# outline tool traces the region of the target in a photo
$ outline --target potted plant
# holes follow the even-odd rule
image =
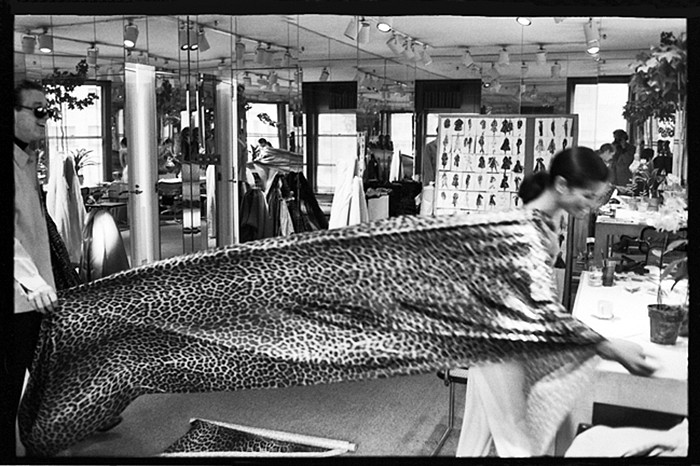
[[[90,155],[93,151],[82,148],[70,152],[73,159],[76,173],[79,179],[81,186],[84,180],[84,176],[81,172],[82,168],[88,166],[98,164],[93,160],[92,160]]]
[[[686,206],[683,200],[677,197],[671,197],[660,208],[657,214],[649,219],[648,223],[659,231],[664,233],[664,239],[659,255],[659,263],[660,269],[656,297],[656,303],[648,305],[648,311],[650,319],[650,338],[652,342],[660,344],[671,345],[675,344],[684,320],[687,320],[688,308],[688,292],[683,304],[670,304],[663,302],[669,293],[663,288],[663,282],[667,277],[672,276],[674,280],[671,290],[682,280],[688,278],[687,255],[671,262],[665,268],[663,264],[664,256],[669,253],[687,245],[688,239],[678,239],[669,243],[669,235],[677,233],[683,224]]]
[[[662,32],[660,38],[660,45],[642,53],[637,56],[638,63],[630,81],[630,88],[634,96],[624,107],[623,115],[633,127],[642,127],[651,117],[663,122],[675,122],[679,146],[679,152],[678,156],[685,164],[687,159],[685,139],[686,135],[687,68],[687,48],[685,35],[676,38],[672,32]],[[680,165],[675,165],[679,168],[678,172],[682,172]]]

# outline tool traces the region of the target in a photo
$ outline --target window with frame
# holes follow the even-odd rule
[[[602,144],[612,142],[613,138],[612,133],[617,129],[627,129],[627,122],[622,115],[623,109],[628,100],[629,88],[627,82],[600,82],[596,83],[574,82],[571,100],[571,113],[579,115],[578,145],[598,149]]]
[[[318,152],[316,172],[316,193],[333,194],[337,184],[336,161],[348,157],[357,157],[357,144],[356,113],[322,113],[318,115]]]
[[[59,121],[49,120],[47,126],[47,145],[49,157],[59,154],[72,155],[83,154],[76,170],[83,179],[82,186],[96,186],[105,181],[104,174],[105,153],[104,155],[105,139],[109,133],[103,120],[103,109],[105,94],[100,84],[84,84],[75,88],[71,93],[78,99],[84,99],[91,91],[99,97],[92,104],[82,109],[69,108],[67,103],[62,103],[60,109],[62,117]]]

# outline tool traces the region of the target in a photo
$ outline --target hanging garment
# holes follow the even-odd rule
[[[537,143],[536,148],[535,150],[538,152],[543,152],[544,150],[544,143],[542,139],[540,138]]]
[[[455,122],[454,126],[454,130],[457,132],[461,132],[463,128],[463,125],[464,123],[462,119],[457,119]]]
[[[514,179],[516,190],[517,191],[518,191],[520,186],[521,178],[520,176],[516,176]]]
[[[520,154],[520,149],[523,142],[521,138],[518,138],[517,142],[516,143],[517,150],[517,154]]]
[[[492,207],[496,207],[495,195],[493,194],[491,194],[489,200],[489,206]]]
[[[519,204],[520,197],[516,194],[512,196],[513,202],[516,207],[520,205]]]
[[[82,257],[79,268],[82,281],[89,282],[129,269],[130,265],[121,234],[114,219],[108,210],[96,209],[88,213],[84,230],[84,239]]]
[[[538,128],[539,136],[542,137],[543,135],[543,123],[544,122],[540,121],[538,123]]]
[[[484,142],[484,137],[483,133],[479,136],[478,143],[480,147],[480,153],[483,154],[484,154],[484,146],[485,140]]]
[[[336,162],[336,183],[332,200],[329,223],[329,229],[344,227],[352,224],[359,223],[359,218],[351,219],[350,213],[353,199],[354,183],[354,178],[357,171],[357,157],[350,153]]]
[[[459,184],[459,176],[460,175],[457,174],[453,175],[452,185],[456,188],[458,188]]]
[[[495,176],[491,176],[489,182],[489,190],[495,190],[496,188],[496,178]]]
[[[506,170],[510,169],[512,163],[511,158],[510,156],[505,156],[504,155],[503,160],[501,167],[502,169]]]
[[[444,121],[444,128],[446,129],[450,128],[450,123],[451,123],[449,118],[446,118]]]
[[[497,171],[498,169],[496,158],[497,157],[489,157],[488,165],[491,170],[493,171]]]
[[[500,186],[501,189],[506,190],[509,188],[508,176],[505,174],[504,173]]]
[[[441,188],[447,188],[447,177],[445,173],[443,173],[441,177]]]
[[[138,396],[149,393],[184,393],[284,387],[433,372],[441,368],[518,359],[526,371],[524,417],[535,455],[552,442],[556,429],[589,379],[578,374],[592,375],[595,347],[603,338],[568,314],[556,298],[550,269],[525,258],[547,255],[531,213],[521,210],[492,214],[429,217],[403,216],[335,230],[265,240],[202,251],[145,265],[60,293],[61,309],[43,320],[32,371],[19,412],[20,437],[30,455],[53,455],[94,433],[103,422],[125,409]],[[355,286],[358,270],[370,286]],[[494,248],[490,233],[498,231],[498,248]],[[371,262],[358,261],[357,257],[373,257]]]
[[[252,162],[246,163],[246,169],[253,171],[259,175],[263,185],[264,194],[267,195],[270,188],[275,177],[278,173],[286,174],[292,172],[297,172],[303,170],[303,155],[281,149],[266,146],[261,149],[257,158]]]
[[[68,252],[55,224],[46,210],[45,217],[49,241],[49,248],[52,272],[53,277],[56,290],[61,290],[76,286],[84,282],[71,262]]]
[[[480,122],[481,129],[484,130],[485,130],[486,126],[486,124],[485,120],[482,119]]]
[[[564,125],[565,136],[568,137],[569,135],[569,133],[568,120],[565,120]]]
[[[478,183],[478,186],[481,188],[483,180],[483,175],[478,175],[477,179]]]
[[[481,207],[483,202],[483,196],[482,194],[478,194],[476,201],[476,204],[477,208]]]
[[[556,136],[555,131],[555,122],[556,121],[552,120],[551,125],[551,130],[552,136]]]
[[[519,159],[515,161],[517,162],[516,163],[513,169],[513,172],[517,173],[521,173],[523,172],[523,168],[521,164]]]
[[[517,124],[517,128],[520,129],[522,128],[523,122],[522,120],[518,120]]]
[[[69,254],[70,261],[74,264],[79,264],[82,253],[83,227],[85,222],[86,212],[80,190],[80,184],[75,169],[73,157],[57,154],[50,158],[49,179],[46,194],[46,210],[53,220]]]
[[[367,180],[379,180],[379,164],[374,154],[371,153],[368,160],[366,164],[366,176]]]
[[[265,197],[261,189],[254,188],[246,192],[241,202],[240,223],[240,239],[241,243],[271,237],[274,229]]]
[[[459,194],[455,192],[453,195],[452,202],[453,206],[456,207],[459,198]]]
[[[505,138],[504,141],[501,146],[500,149],[505,152],[507,151],[511,151],[510,143],[508,138]]]
[[[280,202],[280,219],[279,232],[280,236],[288,236],[294,233],[294,226],[292,218],[290,212],[289,203],[288,205],[289,199],[282,199]]]
[[[465,189],[469,189],[469,185],[471,177],[471,174],[467,174],[465,178]]]
[[[459,167],[460,160],[460,156],[458,152],[457,154],[454,155],[453,159],[454,167],[457,168]]]
[[[472,125],[472,120],[470,119],[467,120],[468,130],[471,131]]]
[[[555,153],[556,149],[556,147],[554,139],[551,139],[547,149],[548,149],[548,152],[553,155]]]
[[[538,157],[536,160],[536,165],[534,171],[536,172],[546,170],[546,168],[543,162],[544,159],[542,157]]]
[[[441,163],[443,168],[445,168],[447,165],[448,160],[448,156],[446,152],[443,152],[441,158]]]
[[[491,124],[491,132],[495,134],[498,130],[498,124],[497,120],[494,119]]]
[[[216,167],[213,165],[208,165],[206,169],[206,196],[207,222],[208,234],[209,238],[215,238],[217,235],[217,216],[216,193]]]
[[[290,188],[293,199],[289,202],[291,215],[295,226],[295,232],[299,233],[319,230],[328,229],[328,222],[326,216],[319,206],[313,190],[302,172],[292,172],[285,175],[287,184]]]
[[[565,137],[565,139],[563,139],[562,144],[562,150],[566,149],[568,145],[568,141]]]

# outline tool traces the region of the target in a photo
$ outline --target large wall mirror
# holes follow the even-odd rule
[[[320,14],[235,16],[210,14],[206,15],[118,15],[112,16],[18,15],[15,22],[15,75],[71,87],[69,100],[62,101],[64,119],[51,122],[46,154],[84,154],[80,166],[85,202],[108,202],[129,251],[131,213],[123,206],[134,191],[152,188],[126,184],[129,147],[126,119],[125,65],[132,63],[151,67],[155,73],[153,155],[148,157],[156,178],[155,194],[159,219],[160,258],[216,246],[221,210],[217,211],[217,186],[232,181],[242,184],[251,180],[244,167],[255,159],[262,138],[276,149],[296,154],[322,208],[328,210],[337,181],[336,156],[340,147],[356,152],[358,136],[364,149],[383,157],[389,151],[402,159],[399,180],[421,180],[426,145],[435,138],[438,113],[523,114],[578,114],[581,125],[579,143],[597,147],[611,139],[613,130],[624,126],[636,144],[657,151],[667,139],[679,171],[683,174],[683,139],[658,122],[632,123],[619,113],[630,97],[629,84],[638,54],[658,45],[665,31],[681,37],[687,28],[683,18],[536,17],[519,24],[514,17],[440,16],[395,16],[383,31],[382,17]],[[351,107],[322,112],[310,119],[302,92],[310,84],[336,85],[352,83],[357,93]],[[222,129],[235,136],[238,177],[230,176],[221,162]],[[236,104],[235,120],[221,126],[221,83],[229,85]],[[43,52],[39,46],[50,35],[53,39],[53,50]],[[585,51],[590,42],[600,46],[594,54]],[[444,99],[450,85],[453,99]]]

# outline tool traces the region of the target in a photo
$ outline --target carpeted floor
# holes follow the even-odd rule
[[[193,394],[163,394],[142,396],[133,402],[123,413],[124,421],[112,431],[96,434],[63,452],[59,456],[86,457],[150,457],[160,453],[188,431],[190,418],[199,418],[347,441],[357,444],[357,450],[349,456],[428,456],[436,445],[447,423],[448,403],[448,389],[434,373],[368,381],[279,389]],[[457,385],[455,428],[440,452],[440,456],[454,456],[456,449],[464,403],[464,385]]]

